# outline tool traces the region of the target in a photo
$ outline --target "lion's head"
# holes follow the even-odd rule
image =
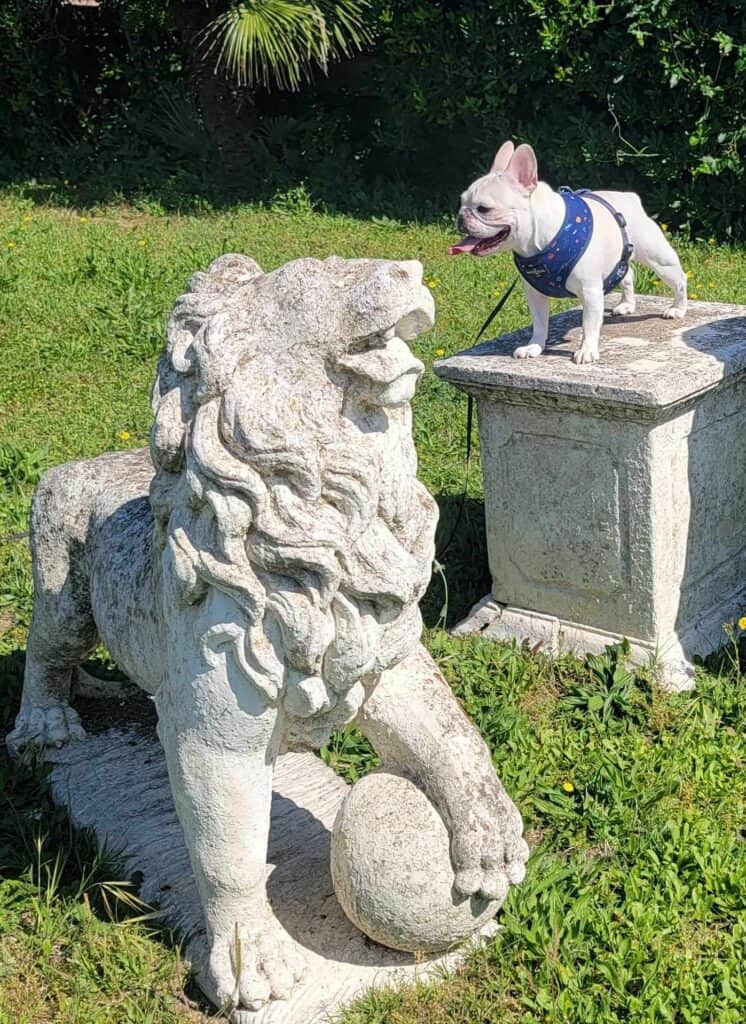
[[[183,602],[199,602],[217,587],[242,606],[247,627],[202,638],[205,652],[230,640],[243,669],[272,701],[280,700],[313,743],[328,725],[351,719],[363,697],[361,678],[398,662],[418,642],[421,626],[417,605],[430,577],[437,512],[431,496],[417,480],[409,403],[422,368],[405,343],[433,324],[433,304],[418,262],[298,259],[267,275],[245,255],[225,255],[194,276],[175,306],[153,393],[154,425],[150,441],[156,472],[150,496]]]

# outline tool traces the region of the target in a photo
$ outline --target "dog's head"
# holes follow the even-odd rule
[[[450,247],[450,255],[468,253],[478,256],[487,256],[512,247],[530,215],[529,208],[530,198],[538,183],[536,156],[531,146],[523,144],[516,149],[511,141],[507,141],[499,149],[488,174],[476,180],[462,195],[456,227],[467,235],[461,242]]]

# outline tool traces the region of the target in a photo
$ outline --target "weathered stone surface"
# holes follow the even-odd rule
[[[416,957],[371,943],[345,916],[334,895],[329,867],[330,830],[339,806],[350,788],[312,753],[281,755],[274,776],[271,821],[266,869],[268,902],[277,926],[309,966],[305,977],[287,1000],[272,1002],[252,1016],[252,1024],[325,1024],[340,1007],[371,986],[398,985],[456,965],[459,955]],[[51,774],[52,794],[78,827],[92,829],[101,845],[119,855],[126,875],[139,879],[139,896],[161,911],[163,923],[189,938],[184,949],[198,976],[208,958],[205,919],[182,831],[173,804],[163,751],[155,736],[146,729],[125,727],[94,735],[49,755],[56,763]]]
[[[473,626],[489,636],[526,638],[552,652],[596,650],[623,635],[631,639],[636,660],[657,662],[663,684],[676,688],[692,685],[692,657],[710,652],[724,642],[723,626],[746,607],[746,448],[732,442],[746,430],[746,308],[695,301],[682,321],[660,320],[664,299],[640,297],[638,315],[611,319],[604,326],[604,359],[590,366],[576,366],[568,356],[577,344],[579,313],[574,309],[551,319],[549,352],[534,361],[515,361],[510,354],[527,332],[517,332],[438,362],[436,373],[477,397],[494,613],[482,607]]]
[[[455,889],[447,829],[442,819],[425,794],[407,778],[378,771],[357,782],[347,794],[337,814],[332,831],[331,866],[335,892],[348,917],[373,940],[388,947],[413,952],[445,950],[457,945],[494,917],[502,901],[464,896]]]
[[[409,404],[422,368],[406,342],[432,325],[433,305],[418,263],[368,260],[296,260],[266,275],[246,256],[228,254],[194,276],[174,307],[152,397],[154,418],[149,451],[110,453],[45,473],[35,494],[31,526],[35,596],[21,709],[8,742],[14,752],[29,744],[56,746],[85,736],[69,698],[73,673],[101,638],[129,679],[154,696],[170,783],[205,917],[207,952],[200,965],[200,985],[215,1005],[232,1009],[234,1024],[244,1024],[271,999],[287,999],[305,972],[301,950],[278,925],[266,891],[266,859],[274,764],[284,749],[320,746],[334,726],[357,720],[391,770],[405,772],[424,786],[449,829],[455,886],[462,894],[493,896],[521,877],[527,854],[520,816],[495,775],[490,754],[422,646],[418,601],[430,580],[437,507],[417,477]]]
[[[515,348],[526,343],[532,331],[525,327],[436,362],[434,368],[437,375],[467,390],[497,395],[503,387],[510,393],[511,401],[550,405],[553,399],[563,401],[563,409],[573,404],[568,399],[577,399],[586,411],[597,406],[604,416],[643,417],[646,409],[655,417],[664,409],[686,401],[746,369],[746,352],[742,340],[746,331],[746,307],[720,303],[692,302],[684,320],[672,323],[660,317],[671,301],[662,297],[638,296],[638,309],[635,315],[605,318],[603,359],[593,366],[574,364],[570,356],[580,341],[580,309],[572,309],[550,318],[548,349],[541,358],[523,361],[507,359]]]

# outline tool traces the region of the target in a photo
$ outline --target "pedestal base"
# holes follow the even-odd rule
[[[255,1024],[320,1024],[370,986],[394,985],[426,976],[436,968],[456,964],[459,954],[421,959],[374,944],[349,922],[335,898],[329,869],[330,829],[348,786],[313,754],[287,754],[279,759],[275,777],[268,861],[268,897],[278,924],[301,949],[308,965],[307,974],[288,1001],[273,1001],[255,1015]],[[207,952],[202,912],[181,829],[174,810],[163,751],[151,728],[127,725],[100,733],[49,756],[55,763],[51,776],[53,799],[67,810],[75,826],[92,830],[103,847],[121,855],[125,876],[141,879],[139,893],[142,900],[161,909],[165,922],[185,938],[186,953],[198,977]],[[131,699],[142,704],[144,699],[139,693]],[[493,933],[496,927],[492,922],[487,933]]]
[[[474,606],[465,619],[451,631],[455,635],[479,633],[488,639],[525,641],[532,647],[554,657],[570,652],[580,656],[590,653],[601,654],[606,646],[618,643],[624,638],[621,634],[605,632],[553,616],[500,604],[488,595]],[[641,640],[626,638],[630,644],[630,660],[633,665],[649,668],[662,688],[675,693],[694,687],[694,665],[686,657],[677,639],[672,638],[669,643],[657,646]]]

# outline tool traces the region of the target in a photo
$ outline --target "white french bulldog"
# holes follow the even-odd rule
[[[469,235],[450,249],[451,254],[469,253],[482,257],[511,249],[519,258],[549,253],[565,226],[567,210],[563,195],[538,180],[536,155],[529,145],[514,146],[509,140],[499,148],[489,173],[475,181],[462,195],[457,227]],[[566,289],[581,300],[583,308],[582,320],[583,338],[580,348],[572,355],[576,364],[591,363],[599,359],[599,340],[604,312],[604,283],[621,261],[624,233],[612,211],[591,195],[585,197],[592,216],[587,246],[566,277]],[[637,194],[605,191],[594,193],[624,217],[632,258],[649,267],[674,291],[674,301],[662,316],[671,319],[684,317],[687,307],[687,279],[677,255],[659,226],[645,212]],[[529,344],[517,348],[513,355],[518,358],[538,357],[547,345],[549,297],[524,280],[524,286],[533,321],[533,333]],[[635,312],[634,273],[630,265],[620,282],[622,297],[612,312],[616,314],[631,314]]]

